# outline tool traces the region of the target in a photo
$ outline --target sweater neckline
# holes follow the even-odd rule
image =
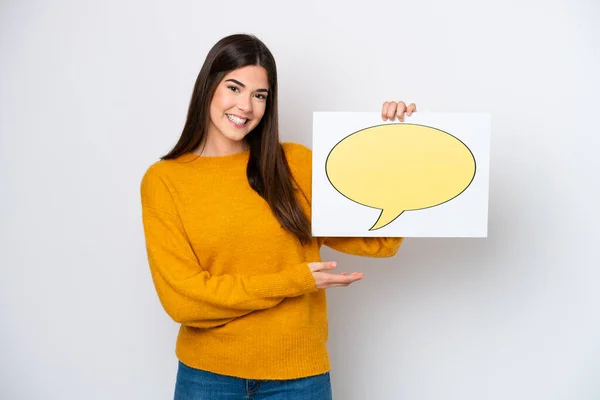
[[[178,161],[192,165],[229,165],[244,161],[248,161],[250,153],[249,149],[228,155],[214,156],[202,156],[192,153],[193,152],[186,153],[177,158]]]

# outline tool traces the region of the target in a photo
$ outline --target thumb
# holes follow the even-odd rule
[[[309,265],[311,272],[316,272],[326,270],[331,270],[336,268],[337,264],[336,262],[316,262],[312,263],[309,263]]]

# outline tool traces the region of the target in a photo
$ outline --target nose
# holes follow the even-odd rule
[[[238,103],[237,105],[238,109],[244,112],[251,112],[252,110],[252,105],[251,98],[248,96],[240,96],[238,99]]]

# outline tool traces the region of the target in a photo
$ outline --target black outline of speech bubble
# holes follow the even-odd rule
[[[369,229],[370,232],[375,225],[385,210],[383,209],[364,204],[352,199],[345,195],[339,190],[336,187],[332,182],[327,172],[327,166],[330,155],[339,144],[353,135],[354,135],[366,130],[382,126],[395,125],[399,126],[408,125],[425,127],[439,131],[451,136],[465,146],[471,155],[474,162],[474,172],[470,181],[462,191],[453,197],[441,203],[426,207],[414,209],[404,210],[396,217],[386,224],[376,229],[376,230],[381,229],[395,221],[396,219],[406,211],[412,211],[421,210],[438,206],[446,203],[461,195],[471,184],[477,174],[477,161],[474,155],[470,149],[462,140],[451,134],[438,128],[419,124],[403,123],[391,124],[382,124],[364,128],[345,137],[341,140],[330,150],[325,162],[325,173],[330,184],[336,191],[346,198],[360,205],[379,210],[381,211],[376,221]]]

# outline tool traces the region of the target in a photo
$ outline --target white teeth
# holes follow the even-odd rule
[[[236,124],[240,125],[246,123],[247,119],[243,119],[236,116],[231,115],[227,114],[228,119],[235,123]]]

